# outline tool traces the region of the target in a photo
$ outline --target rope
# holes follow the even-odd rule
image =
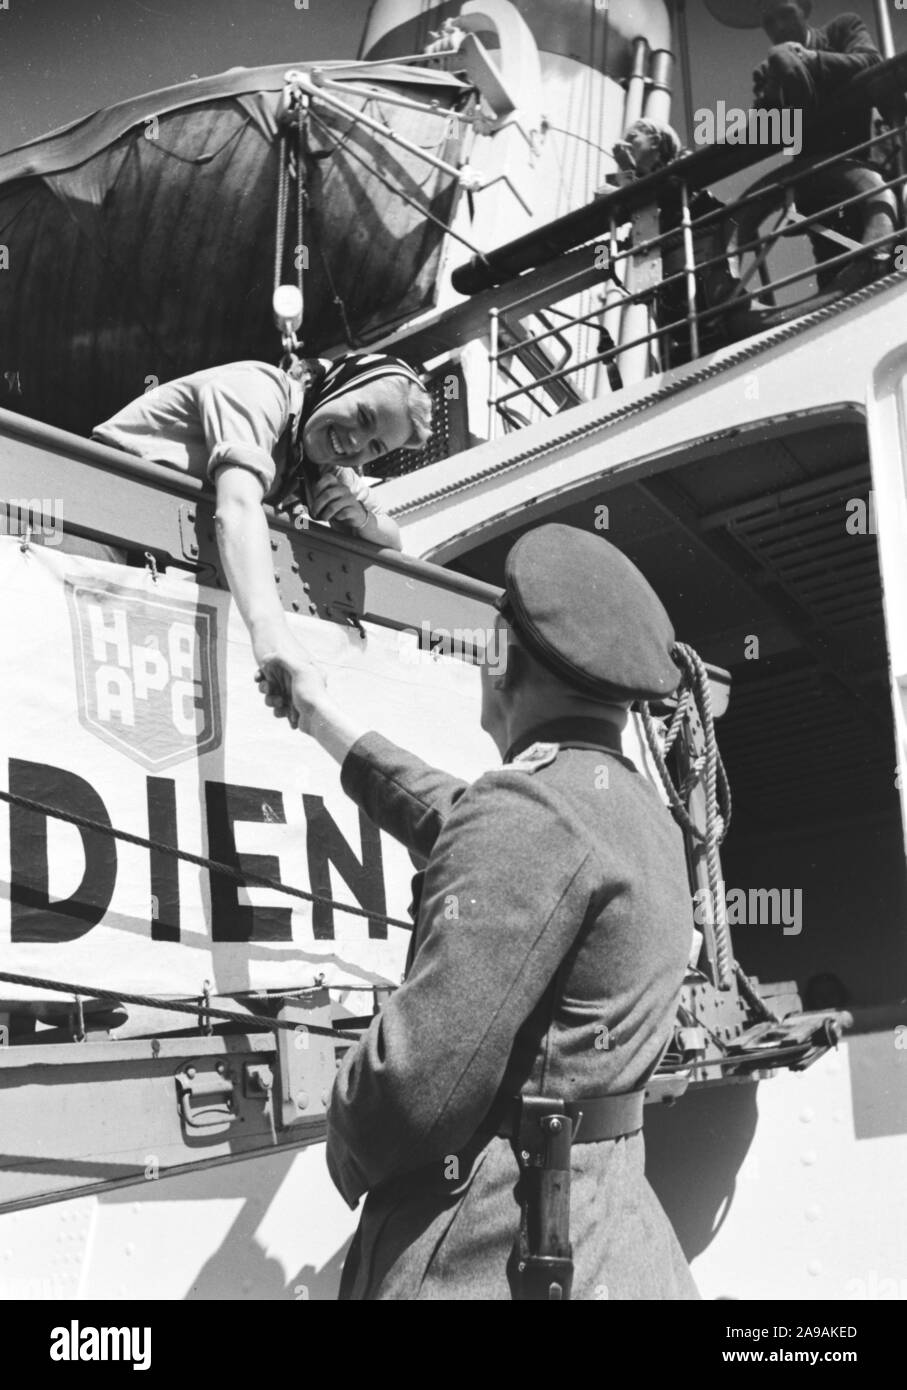
[[[444,108],[426,108],[423,114],[440,116],[445,118],[446,124],[444,133],[434,141],[426,144],[416,141],[414,137],[409,137],[413,143],[420,149],[429,151],[437,155],[450,138],[451,127],[458,117],[458,113],[454,110],[448,110]],[[392,130],[391,122],[381,104],[381,93],[367,93],[365,97],[362,108],[363,112],[367,112],[369,107],[373,106],[378,120]],[[429,170],[425,177],[425,183],[431,178],[431,166],[427,166]]]
[[[304,154],[304,132],[308,116],[317,121],[332,149],[328,152],[330,156],[336,156],[345,150],[371,173],[392,195],[400,198],[446,234],[461,242],[473,255],[485,262],[485,253],[411,196],[388,180],[375,165],[370,163],[348,142],[355,127],[354,120],[340,141],[333,131],[314,109],[314,98],[310,98],[309,108],[297,101],[296,112],[296,210],[297,248],[303,245],[305,192],[302,185]],[[273,289],[277,290],[281,282],[284,259],[286,223],[289,194],[289,135],[286,130],[282,133],[278,174]],[[338,311],[347,341],[352,347],[359,346],[361,340],[355,335],[349,322],[345,305],[336,288],[322,245],[323,237],[318,237],[318,250],[335,306]],[[301,259],[297,269],[297,282],[301,297],[303,293],[303,267]],[[323,153],[315,158],[329,157]]]
[[[730,988],[732,974],[743,997],[765,1020],[776,1023],[780,1021],[732,955],[720,874],[719,849],[731,824],[732,806],[730,786],[715,735],[711,701],[711,686],[705,665],[692,647],[678,642],[671,652],[684,674],[679,698],[666,733],[660,743],[647,702],[640,702],[639,706],[648,745],[675,817],[687,833],[704,844],[710,899],[713,906],[713,927],[715,940],[717,984],[721,988]],[[681,792],[674,786],[665,762],[693,702],[702,724],[706,746],[705,757],[696,765]],[[704,831],[692,821],[683,799],[703,775],[705,771],[706,801],[706,825]]]
[[[308,101],[297,99],[295,109],[295,123],[292,128],[286,127],[281,130],[278,160],[277,199],[273,287],[275,293],[283,282],[286,228],[291,170],[295,188],[296,210],[296,240],[293,259],[300,304],[304,306],[304,277],[305,263],[304,240],[304,209],[307,195],[304,185],[305,155],[305,131],[308,114]],[[287,371],[294,360],[294,353],[301,346],[295,333],[286,325],[283,340],[284,351],[280,366]],[[295,135],[295,148],[291,149],[291,140]]]
[[[445,233],[461,243],[483,262],[487,262],[487,255],[471,242],[400,188],[391,183],[374,164],[370,164],[351,144],[346,147],[346,152],[366,168],[372,176],[378,179],[391,193],[417,209],[424,217]],[[312,117],[321,126],[326,138],[336,147],[332,153],[337,153],[338,142],[330,128],[317,114],[313,108]]]
[[[730,825],[731,813],[731,797],[729,784],[717,744],[712,713],[710,680],[705,665],[692,647],[678,642],[671,652],[683,672],[684,690],[672,717],[664,747],[660,745],[648,704],[641,701],[639,707],[648,744],[675,819],[689,836],[703,844],[712,913],[716,955],[716,970],[719,987],[729,988],[732,961],[718,851]],[[678,736],[682,719],[687,715],[691,698],[702,724],[705,744],[705,755],[694,767],[683,788],[678,792],[668,770],[665,757]],[[693,821],[685,802],[693,785],[704,780],[706,802],[704,830]]]
[[[280,144],[277,191],[277,210],[276,215],[273,290],[277,290],[281,282],[284,252],[285,231],[289,173],[287,136],[283,131]]]
[[[303,181],[305,146],[305,127],[306,113],[302,103],[297,103],[296,141],[296,196],[297,218],[297,237],[294,257],[297,261],[297,284],[301,300],[304,304],[304,255],[300,254],[304,248],[304,211],[305,191]]]
[[[250,120],[246,118],[224,141],[218,148],[213,151],[197,156],[189,156],[180,154],[176,151],[162,144],[159,138],[149,139],[148,143],[161,153],[179,162],[195,165],[204,165],[209,163],[226,150],[230,144],[237,140],[251,124]]]
[[[546,120],[543,126],[543,131],[550,131],[582,143],[610,158],[612,157],[612,150],[599,144],[592,140],[577,133],[553,124]]]
[[[695,839],[707,844],[713,831],[716,847],[724,840],[731,821],[731,793],[726,771],[715,741],[709,677],[704,664],[696,652],[686,644],[676,643],[673,652],[674,657],[685,673],[681,694],[664,737],[660,741],[647,702],[639,702],[639,708],[648,744],[674,816],[685,832]],[[681,792],[676,789],[665,762],[680,731],[692,701],[703,723],[706,742],[705,760],[707,795],[707,825],[704,831],[690,817]],[[686,786],[687,793],[701,776],[701,768],[694,767],[693,774]],[[719,795],[723,810],[718,814]]]
[[[293,1032],[304,1031],[315,1035],[355,1042],[359,1041],[358,1035],[313,1024],[303,1024],[252,1013],[239,1013],[213,1006],[199,999],[182,1001],[166,1000],[151,996],[116,991],[5,971],[0,971],[0,981],[75,995],[95,998],[117,1004],[131,1004],[159,1010],[197,1015],[202,1012],[207,1016],[259,1027],[268,1030]]]
[[[24,796],[0,790],[0,800],[46,816],[72,824],[78,827],[178,859],[219,874],[242,886],[253,885],[267,888],[294,897],[406,930],[412,932],[412,924],[377,911],[339,902],[330,898],[295,887],[252,871],[242,871],[230,865],[167,844],[106,825],[75,813],[67,812]]]

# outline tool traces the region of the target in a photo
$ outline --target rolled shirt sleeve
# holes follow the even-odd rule
[[[264,367],[252,370],[242,364],[233,368],[225,367],[199,388],[197,399],[200,420],[209,451],[208,476],[213,479],[219,467],[230,464],[250,470],[260,479],[266,496],[276,481],[277,465],[272,453],[288,423],[292,409],[290,382],[278,370]]]
[[[575,819],[559,795],[522,772],[505,768],[485,775],[460,796],[439,832],[426,874],[419,925],[420,943],[410,975],[344,1059],[335,1082],[328,1121],[328,1167],[337,1188],[351,1207],[374,1185],[458,1152],[478,1130],[500,1088],[518,1030],[541,998],[586,917],[597,878],[590,872],[597,851],[590,838],[578,834]]]

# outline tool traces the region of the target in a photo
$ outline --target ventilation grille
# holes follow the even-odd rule
[[[427,386],[432,399],[432,438],[419,450],[400,449],[390,452],[379,461],[368,466],[369,475],[383,480],[409,474],[448,457],[467,447],[465,378],[459,366],[447,364],[427,379]]]

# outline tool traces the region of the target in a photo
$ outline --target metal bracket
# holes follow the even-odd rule
[[[572,1124],[566,1115],[565,1102],[547,1097],[521,1096],[520,1101],[520,1119],[515,1141],[523,1166],[544,1169],[569,1170],[572,1133]]]
[[[267,1062],[245,1063],[243,1075],[243,1092],[245,1096],[270,1099],[274,1083],[274,1068]]]
[[[238,1118],[234,1092],[235,1083],[233,1074],[224,1062],[219,1062],[212,1068],[209,1059],[201,1059],[196,1063],[187,1064],[176,1076],[177,1093],[181,1118],[186,1129],[210,1129],[231,1123]],[[195,1106],[195,1101],[202,1101],[201,1105]]]
[[[328,1028],[332,1026],[331,1003],[328,989],[316,988],[302,997],[283,1004],[278,1014],[278,1018],[296,1023],[296,1031],[292,1033],[282,1029],[277,1035],[277,1073],[275,1119],[280,1128],[324,1122],[336,1071],[335,1044],[330,1038],[310,1033],[307,1024]]]
[[[186,559],[196,561],[199,556],[199,547],[197,539],[196,526],[197,511],[195,504],[182,503],[178,508],[179,530],[182,556]]]

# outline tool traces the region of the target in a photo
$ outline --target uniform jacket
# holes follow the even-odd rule
[[[546,758],[521,757],[468,785],[428,765],[374,733],[359,740],[342,765],[343,787],[377,825],[399,839],[424,866],[411,970],[338,1071],[329,1113],[328,1164],[334,1182],[351,1207],[368,1194],[340,1296],[359,1299],[510,1299],[508,1260],[519,1220],[517,1163],[508,1140],[494,1136],[494,1111],[519,1091],[573,1099],[639,1088],[657,1065],[671,1028],[691,938],[690,898],[681,835],[652,787],[618,751],[612,726],[569,719],[533,732],[535,737],[561,742]],[[644,1178],[642,1136],[574,1146],[572,1234],[575,1248],[574,1298],[664,1298],[697,1296],[670,1225]]]

